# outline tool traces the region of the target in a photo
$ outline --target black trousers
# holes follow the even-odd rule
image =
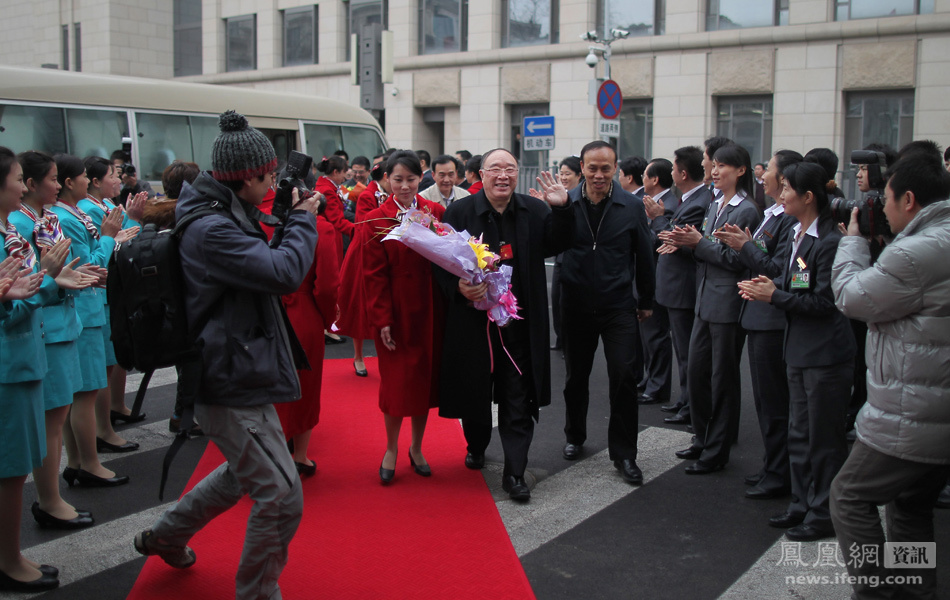
[[[672,336],[672,345],[677,360],[680,391],[680,396],[676,403],[680,407],[678,414],[689,417],[688,359],[690,339],[695,318],[695,309],[681,309],[667,308],[667,312]]]
[[[492,424],[491,402],[498,403],[498,429],[504,453],[504,476],[523,477],[526,469],[530,445],[533,438],[534,425],[532,401],[536,402],[533,390],[529,340],[527,336],[527,325],[523,322],[515,321],[503,330],[492,325],[489,331],[492,347],[493,362],[492,383],[492,399],[488,399],[479,409],[480,415],[462,420],[463,430],[468,446],[468,452],[478,455],[484,454],[491,440]]]
[[[667,309],[655,303],[651,317],[639,324],[639,328],[643,351],[644,371],[644,393],[664,402],[669,402],[671,391],[672,361],[673,352],[670,331],[670,323]]]
[[[637,381],[634,369],[640,349],[636,309],[607,311],[583,315],[569,312],[562,324],[566,365],[566,380],[564,392],[566,411],[565,435],[568,443],[582,445],[587,439],[586,421],[589,404],[589,379],[599,339],[603,340],[609,383],[610,415],[608,425],[608,450],[610,460],[637,459],[638,418]]]
[[[744,333],[738,323],[709,323],[697,316],[694,322],[689,351],[688,379],[691,418],[695,433],[694,447],[702,450],[700,461],[712,465],[726,464],[729,459],[731,447],[738,432],[738,421],[741,396],[740,365],[741,350],[744,343]]]
[[[790,485],[788,446],[789,400],[788,382],[784,357],[784,330],[760,331],[749,330],[747,334],[748,340],[748,353],[755,406],[764,447],[764,457],[759,486],[766,490],[787,489]]]

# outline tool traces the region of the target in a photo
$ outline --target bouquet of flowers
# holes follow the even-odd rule
[[[406,212],[401,223],[390,230],[383,240],[398,240],[428,260],[449,272],[474,284],[485,282],[489,285],[485,298],[475,304],[475,308],[487,311],[489,320],[500,326],[505,326],[513,319],[519,319],[517,301],[511,290],[512,267],[499,264],[500,257],[489,250],[488,246],[464,231],[458,232],[449,225],[441,222],[431,213],[415,208]]]

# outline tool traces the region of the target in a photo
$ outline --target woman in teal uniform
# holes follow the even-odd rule
[[[52,277],[40,275],[40,261],[30,245],[9,222],[8,215],[18,209],[24,190],[21,169],[13,152],[0,146],[0,224],[4,238],[0,250],[0,262],[12,256],[37,275],[27,277],[42,277],[42,284],[33,295],[15,294],[12,289],[7,291],[8,297],[0,297],[0,438],[3,442],[0,446],[0,591],[40,591],[57,587],[59,583],[56,569],[30,561],[20,554],[20,527],[24,481],[27,474],[41,464],[46,453],[42,384],[47,368],[43,337],[43,315],[42,304],[58,294],[58,287]],[[44,264],[54,263],[52,251],[44,260]],[[65,259],[62,245],[56,254]],[[11,299],[21,295],[23,299]]]
[[[75,393],[82,387],[79,352],[76,342],[83,328],[74,304],[79,291],[70,289],[62,291],[43,306],[44,339],[48,370],[43,382],[46,435],[46,456],[42,465],[33,471],[38,501],[31,506],[34,519],[43,527],[70,529],[91,526],[94,522],[89,512],[77,510],[61,497],[58,481],[64,426]],[[28,241],[37,255],[66,240],[55,215],[49,209],[56,201],[60,189],[55,162],[48,154],[28,150],[17,157],[23,172],[23,181],[27,190],[19,210],[11,213],[9,219],[22,237]],[[61,279],[69,273],[74,281],[69,287],[88,287],[98,282],[97,277],[76,271],[64,269]],[[70,251],[67,260],[70,264],[79,259]]]
[[[67,454],[67,466],[62,476],[71,485],[77,483],[86,486],[112,486],[126,484],[130,479],[126,476],[119,477],[100,463],[96,447],[95,401],[98,390],[107,385],[105,349],[101,328],[106,321],[102,297],[104,291],[98,288],[90,288],[80,291],[75,304],[83,326],[78,342],[81,363],[82,387],[75,395],[69,418],[70,427],[64,429]],[[136,230],[120,230],[123,214],[116,210],[102,221],[101,234],[90,217],[76,205],[87,195],[88,181],[82,161],[74,156],[57,155],[55,159],[61,188],[57,202],[51,210],[58,217],[64,235],[72,240],[71,248],[75,256],[80,257],[82,264],[89,263],[104,269],[116,244],[131,239]]]

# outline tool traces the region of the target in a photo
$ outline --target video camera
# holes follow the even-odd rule
[[[884,210],[884,191],[887,182],[883,175],[887,167],[886,158],[883,152],[865,150],[856,150],[851,153],[851,163],[857,165],[866,165],[867,169],[868,184],[871,189],[865,200],[838,198],[833,198],[831,202],[831,208],[834,220],[847,226],[850,222],[852,210],[856,207],[859,209],[858,222],[861,235],[870,237],[877,236],[889,236],[891,232]]]
[[[304,185],[303,178],[311,171],[313,158],[298,151],[291,151],[286,165],[282,173],[283,177],[277,185],[271,214],[282,222],[286,220],[287,215],[293,207],[292,190],[296,187],[299,196],[298,202],[310,197],[314,193]]]

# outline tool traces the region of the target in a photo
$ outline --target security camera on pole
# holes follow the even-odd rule
[[[610,67],[611,45],[615,41],[624,39],[629,35],[628,31],[620,29],[610,29],[610,39],[604,40],[599,38],[596,31],[589,31],[579,36],[584,40],[592,43],[584,62],[594,70],[599,62],[598,54],[604,57],[604,78],[600,79],[595,76],[591,82],[589,93],[589,101],[591,105],[596,105],[601,116],[598,125],[598,135],[604,140],[609,142],[613,138],[618,138],[620,134],[620,124],[618,119],[622,106],[622,94],[618,84],[610,78]]]

